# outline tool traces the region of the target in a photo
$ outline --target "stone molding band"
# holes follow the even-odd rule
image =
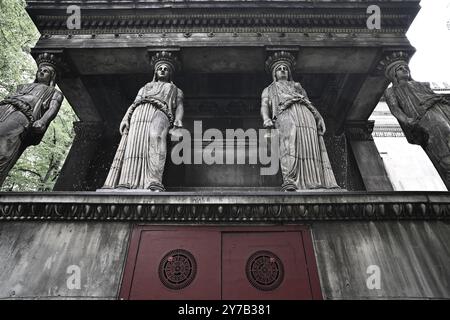
[[[155,194],[132,192],[89,192],[69,193],[60,192],[56,193],[0,193],[0,221],[128,221],[158,223],[204,223],[208,224],[221,223],[297,223],[309,221],[336,221],[361,220],[365,221],[388,220],[450,220],[450,198],[448,192],[374,192],[366,193],[350,192],[308,193],[291,195],[282,192],[238,193],[168,193]]]
[[[256,14],[234,13],[225,14],[211,13],[192,14],[188,16],[184,14],[128,15],[96,15],[84,15],[80,30],[68,30],[67,25],[67,16],[63,15],[37,15],[36,25],[43,34],[78,34],[127,33],[190,32],[265,32],[325,32],[331,29],[335,32],[398,32],[403,33],[407,31],[408,22],[412,17],[407,14],[383,14],[383,30],[367,30],[367,15],[361,14],[357,15],[347,14],[307,14],[299,13],[266,13]]]

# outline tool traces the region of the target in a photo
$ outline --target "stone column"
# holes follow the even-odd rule
[[[97,186],[95,173],[99,165],[98,154],[101,149],[103,133],[103,124],[100,122],[80,122],[74,122],[75,137],[72,146],[63,166],[54,187],[53,191],[80,191],[95,190]]]
[[[367,191],[392,191],[393,188],[387,174],[381,157],[375,144],[371,134],[374,126],[374,121],[352,121],[345,124],[345,132],[351,151],[353,154],[362,179],[365,187]]]

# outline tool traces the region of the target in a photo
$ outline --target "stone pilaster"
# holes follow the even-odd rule
[[[93,179],[92,170],[97,165],[95,160],[101,145],[101,140],[103,136],[103,124],[100,122],[80,122],[82,121],[74,123],[75,137],[70,151],[62,168],[53,190],[56,191],[83,191],[95,189],[92,182]]]
[[[385,169],[382,159],[374,142],[372,135],[374,125],[374,121],[352,121],[345,124],[345,133],[352,153],[356,161],[357,166],[365,187],[367,191],[391,191],[393,188]]]

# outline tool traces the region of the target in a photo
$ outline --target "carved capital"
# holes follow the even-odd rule
[[[53,65],[56,67],[57,77],[60,78],[66,75],[73,75],[75,71],[70,61],[66,55],[63,49],[37,49],[35,48],[31,50],[31,54],[35,60],[38,66],[41,63],[45,63]]]
[[[389,79],[389,73],[390,69],[400,63],[404,63],[408,64],[413,53],[414,52],[400,51],[387,51],[385,52],[384,52],[381,59],[377,65],[376,68],[376,74],[382,75],[386,75],[384,76]]]
[[[154,50],[150,49],[147,50],[149,54],[151,56],[150,60],[150,64],[153,70],[156,69],[159,64],[162,63],[168,64],[172,69],[172,72],[177,72],[182,69],[181,68],[181,64],[179,59],[177,55],[179,48],[170,48],[166,49],[162,48],[164,49],[160,49],[155,53],[154,54]]]
[[[289,66],[290,72],[293,72],[295,68],[296,64],[296,60],[295,56],[291,53],[287,51],[275,51],[275,52],[271,54],[268,58],[265,63],[265,69],[268,74],[272,74],[272,72],[276,65],[280,64],[278,63],[283,63]]]
[[[347,122],[345,125],[345,132],[346,136],[349,140],[358,141],[373,141],[372,133],[374,128],[374,121],[350,121],[352,122]]]

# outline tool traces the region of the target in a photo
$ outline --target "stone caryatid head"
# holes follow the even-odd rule
[[[391,81],[394,86],[398,85],[401,81],[408,81],[412,80],[410,70],[408,65],[409,57],[406,53],[402,52],[395,52],[388,56],[382,61],[380,63],[379,69],[384,70],[384,73],[387,79]]]
[[[45,84],[54,87],[56,84],[57,72],[58,68],[59,60],[54,54],[48,53],[44,53],[39,55],[36,59],[37,65],[38,65],[38,69],[36,73],[36,77],[35,82]]]
[[[295,68],[296,61],[294,56],[288,52],[282,51],[278,51],[280,52],[276,52],[269,57],[266,62],[266,71],[271,74],[274,82],[282,80],[292,81],[292,73]]]
[[[153,80],[154,81],[173,82],[173,77],[176,71],[180,70],[180,65],[179,61],[176,56],[171,53],[166,51],[161,51],[152,56],[151,61],[151,66],[154,71]]]

